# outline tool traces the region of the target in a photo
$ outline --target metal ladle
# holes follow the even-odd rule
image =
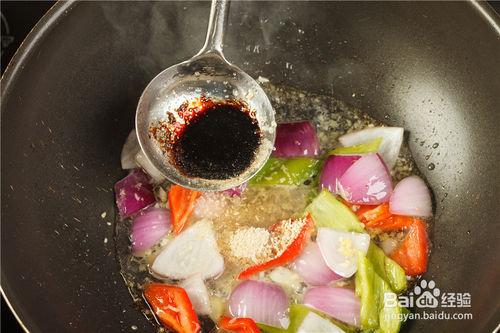
[[[145,89],[139,101],[136,112],[136,131],[140,145],[144,153],[153,165],[171,181],[185,187],[197,190],[208,191],[215,191],[227,189],[240,185],[257,173],[267,160],[271,153],[274,145],[276,123],[274,119],[274,111],[268,98],[257,82],[244,72],[227,61],[222,52],[224,28],[228,10],[228,0],[212,0],[207,36],[203,48],[191,59],[168,68],[156,76]],[[261,139],[252,162],[242,173],[234,177],[226,179],[211,179],[188,177],[172,163],[168,155],[150,135],[149,131],[152,124],[167,120],[183,122],[175,111],[184,103],[191,101],[202,96],[215,100],[238,100],[244,102],[250,110],[254,111],[261,133]]]

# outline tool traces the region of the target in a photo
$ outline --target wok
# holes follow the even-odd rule
[[[129,332],[135,327],[141,332],[154,332],[153,328],[134,307],[120,276],[114,255],[113,232],[114,200],[111,186],[125,174],[120,168],[120,148],[132,126],[136,104],[143,88],[159,71],[194,54],[203,43],[208,16],[209,2],[60,2],[40,21],[16,54],[2,80],[2,167],[1,276],[3,293],[29,332]],[[485,3],[463,2],[234,2],[231,6],[225,49],[228,59],[255,77],[261,75],[276,83],[283,83],[310,91],[331,94],[392,125],[404,126],[417,164],[433,188],[437,219],[433,229],[433,249],[426,278],[433,279],[442,291],[471,293],[471,309],[451,309],[473,313],[473,320],[418,320],[406,326],[406,332],[490,332],[498,325],[500,310],[499,228],[500,158],[500,40],[499,19]],[[429,163],[436,165],[433,171],[426,168]]]

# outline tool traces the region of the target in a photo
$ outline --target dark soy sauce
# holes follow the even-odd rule
[[[256,120],[238,104],[224,103],[214,103],[193,118],[180,134],[171,147],[171,156],[178,169],[187,176],[208,179],[226,179],[237,176],[247,169],[252,163],[261,139],[260,130]]]

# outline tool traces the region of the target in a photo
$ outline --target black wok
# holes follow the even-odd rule
[[[39,23],[16,54],[2,80],[2,159],[1,284],[6,297],[28,330],[34,332],[130,332],[134,324],[142,332],[154,332],[153,328],[134,307],[120,276],[114,256],[113,228],[106,223],[114,221],[113,183],[124,175],[119,162],[120,148],[132,126],[136,103],[147,82],[159,71],[194,54],[202,44],[207,23],[209,2],[59,2]],[[274,82],[334,95],[391,124],[406,127],[414,158],[434,190],[437,221],[433,229],[434,246],[426,278],[434,280],[442,291],[467,292],[472,295],[472,308],[458,310],[473,313],[473,320],[419,320],[406,325],[407,332],[490,332],[499,324],[500,304],[499,234],[500,154],[500,42],[499,19],[486,4],[466,2],[313,2],[234,2],[231,7],[226,45],[227,58],[255,77],[262,75]],[[434,171],[427,168],[429,163],[436,165]],[[259,52],[254,52],[254,45],[260,45]]]

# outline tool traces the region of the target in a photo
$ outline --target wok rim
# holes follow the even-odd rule
[[[11,59],[5,71],[0,80],[0,100],[4,100],[9,94],[13,83],[14,84],[18,76],[22,74],[22,70],[26,61],[31,57],[33,50],[43,41],[46,36],[58,22],[62,18],[80,1],[76,0],[58,0],[42,17],[35,25],[22,42]],[[12,295],[10,284],[6,279],[5,274],[6,269],[2,264],[1,272],[0,292],[10,310],[23,330],[28,333],[37,329],[36,324],[29,321],[29,316],[21,306],[14,305],[9,295]],[[495,11],[486,1],[470,0],[468,2],[472,9],[484,19],[486,24],[490,26],[500,38],[500,14]],[[2,117],[5,111],[3,107],[0,111]],[[27,327],[30,326],[31,330]]]

